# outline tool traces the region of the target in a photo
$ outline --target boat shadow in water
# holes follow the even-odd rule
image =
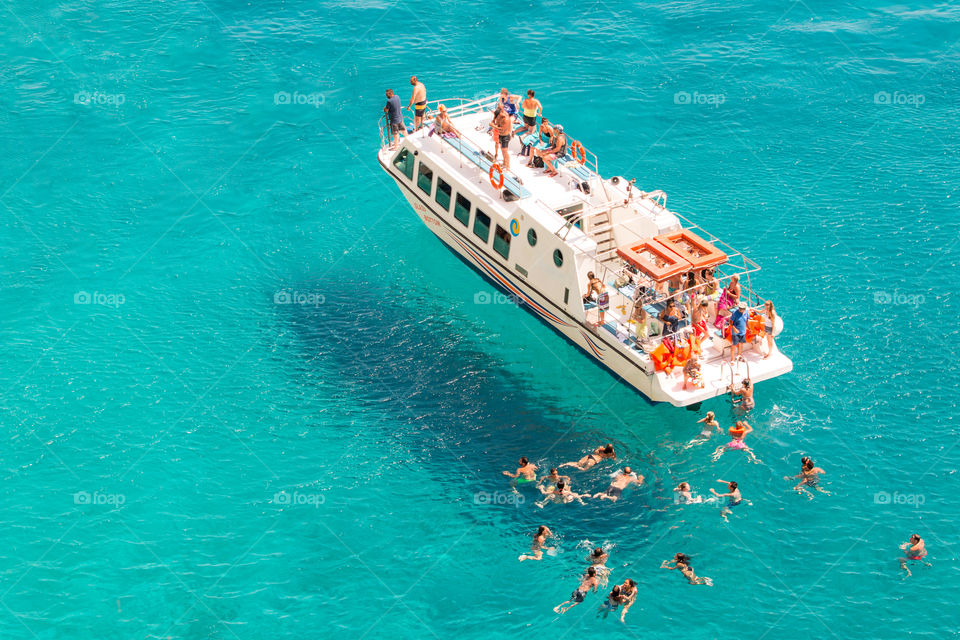
[[[339,282],[319,305],[277,305],[283,323],[297,336],[296,356],[304,369],[327,369],[324,379],[336,381],[370,429],[377,429],[380,437],[398,440],[416,461],[429,469],[431,479],[449,483],[446,489],[461,492],[464,500],[477,503],[477,492],[488,494],[480,498],[499,501],[504,509],[517,510],[523,521],[536,522],[546,514],[532,503],[541,497],[535,488],[523,487],[521,505],[510,499],[509,481],[500,471],[515,469],[518,458],[525,454],[545,472],[552,466],[582,457],[584,443],[612,442],[623,451],[627,448],[610,434],[589,425],[591,418],[599,425],[611,422],[600,415],[584,416],[583,406],[572,400],[569,407],[530,392],[488,354],[473,347],[465,336],[469,320],[439,309],[429,295],[405,290],[403,305],[390,299],[389,292],[367,282]],[[608,486],[611,467],[575,474],[574,489],[581,492],[603,491]],[[639,501],[658,501],[646,488],[628,501],[605,505],[625,517],[640,516]],[[547,505],[546,509],[571,514],[562,516],[584,523],[582,507]],[[646,468],[639,450],[632,464],[653,480],[654,469]],[[324,428],[353,428],[347,416],[340,424],[324,424]],[[644,524],[649,520],[649,512],[642,510]]]

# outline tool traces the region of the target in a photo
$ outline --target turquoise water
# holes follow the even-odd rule
[[[331,630],[345,637],[569,637],[598,632],[618,637],[757,638],[944,638],[958,633],[956,400],[958,188],[959,9],[942,5],[678,2],[662,3],[499,3],[112,2],[58,4],[42,1],[5,3],[2,184],[0,378],[4,422],[0,626],[6,638],[314,638]],[[670,193],[670,205],[741,248],[764,267],[752,284],[775,301],[787,325],[779,345],[795,359],[794,373],[758,387],[752,443],[763,464],[751,465],[733,452],[711,463],[709,446],[681,449],[696,432],[695,413],[647,403],[519,308],[473,302],[489,286],[458,262],[420,223],[376,165],[377,123],[387,85],[407,99],[408,75],[419,74],[433,98],[536,88],[547,111],[600,157],[601,169]],[[649,483],[617,504],[540,508],[508,499],[503,471],[524,453],[544,466],[571,459],[608,440]],[[577,585],[586,541],[610,544],[614,579],[636,578],[641,593],[625,624],[594,618],[598,594],[560,618],[550,611]],[[738,480],[751,506],[740,507],[727,525],[710,505],[674,506],[671,488],[682,479],[704,492],[717,478]],[[807,453],[826,469],[830,496],[798,497],[784,479]],[[914,530],[926,538],[932,563],[905,581],[897,566],[898,546]],[[559,533],[558,553],[538,563],[516,561],[541,522]],[[682,550],[717,586],[694,589],[659,563]],[[606,470],[576,475],[574,488],[602,490]],[[718,399],[705,405],[729,423],[729,405]]]

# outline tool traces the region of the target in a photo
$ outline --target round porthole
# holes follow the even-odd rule
[[[558,249],[556,249],[553,254],[553,258],[555,263],[557,267],[562,267],[563,263],[563,256],[562,252]]]
[[[535,246],[537,242],[537,235],[534,229],[532,228],[528,230],[527,238],[530,246]]]

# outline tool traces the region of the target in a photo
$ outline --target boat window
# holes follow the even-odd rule
[[[537,241],[537,236],[536,232],[532,227],[528,231],[527,238],[529,243],[531,247],[536,245]]]
[[[489,239],[490,221],[490,217],[480,210],[477,209],[474,221],[473,230],[476,236],[482,239],[486,243]]]
[[[407,148],[402,148],[393,161],[394,166],[402,171],[408,179],[413,179],[414,158]]]
[[[437,187],[435,199],[442,206],[445,211],[449,211],[452,194],[452,189],[450,185],[438,176],[437,181]]]
[[[509,259],[509,255],[511,235],[507,230],[503,229],[500,225],[496,225],[493,243],[493,249],[505,259]]]
[[[465,226],[468,226],[471,204],[463,195],[458,193],[456,199],[454,210],[454,217]]]
[[[432,187],[433,171],[422,162],[420,162],[417,182],[420,189],[425,193],[431,195]]]
[[[556,249],[553,254],[553,258],[555,263],[557,267],[562,267],[564,259],[562,252],[558,249]]]

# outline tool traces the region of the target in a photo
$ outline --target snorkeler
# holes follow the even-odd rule
[[[551,530],[544,525],[540,525],[533,537],[531,548],[532,554],[521,554],[518,558],[519,561],[530,560],[541,560],[543,556],[543,552],[553,550],[553,547],[544,547],[547,537],[556,537]]]
[[[900,558],[900,565],[901,569],[906,571],[906,578],[912,575],[908,565],[908,561],[921,561],[928,566],[932,566],[932,564],[924,560],[927,554],[924,540],[917,534],[912,534],[909,541],[901,544],[899,548],[905,551],[905,557]]]
[[[597,493],[592,496],[595,499],[599,498],[616,502],[620,497],[624,489],[631,484],[642,485],[643,481],[643,476],[632,472],[631,468],[628,466],[615,475],[607,491],[603,493]]]
[[[703,503],[703,496],[693,496],[692,488],[688,482],[681,482],[673,491],[675,492],[674,501],[677,504],[686,504]]]
[[[526,456],[520,458],[519,462],[519,466],[516,472],[512,473],[508,471],[503,471],[503,475],[513,478],[510,484],[512,488],[516,491],[517,484],[522,484],[536,481],[536,474],[537,466],[529,461]]]
[[[574,606],[583,602],[586,595],[590,590],[596,591],[598,587],[598,580],[596,576],[597,571],[595,567],[591,566],[587,570],[578,588],[572,593],[570,599],[553,608],[556,613],[562,614]]]
[[[730,482],[720,479],[716,481],[728,485],[728,493],[721,494],[711,487],[710,490],[713,495],[719,498],[728,498],[727,504],[721,510],[721,514],[725,521],[728,521],[728,515],[732,513],[731,508],[740,505],[743,500],[737,482]]]
[[[712,458],[715,462],[728,450],[743,450],[748,456],[751,462],[759,463],[760,461],[749,447],[745,444],[744,439],[746,435],[754,430],[746,421],[737,421],[734,426],[729,428],[729,433],[732,437],[731,441],[724,445],[719,446],[713,453]]]
[[[608,444],[598,448],[589,454],[585,456],[576,462],[569,462],[559,465],[560,468],[567,466],[575,467],[582,471],[587,470],[594,466],[603,459],[616,459],[616,456],[612,444]]]
[[[805,486],[830,496],[830,492],[825,490],[818,486],[819,480],[819,475],[826,473],[823,469],[815,466],[811,458],[804,456],[801,460],[801,470],[800,474],[793,476],[786,476],[785,479],[800,479],[800,481],[793,489],[798,493],[806,495],[809,499],[813,500],[813,494],[807,491]]]
[[[699,577],[695,575],[694,571],[690,565],[690,558],[685,554],[681,553],[677,553],[674,557],[672,561],[666,560],[662,562],[661,568],[672,570],[680,570],[682,574],[688,581],[691,585],[700,585],[713,586],[712,578],[704,577]]]
[[[575,500],[584,505],[583,497],[591,497],[587,494],[578,494],[571,491],[563,481],[559,481],[555,486],[548,490],[542,487],[538,487],[544,496],[544,498],[534,504],[541,509],[548,501],[558,504],[565,504]]]

